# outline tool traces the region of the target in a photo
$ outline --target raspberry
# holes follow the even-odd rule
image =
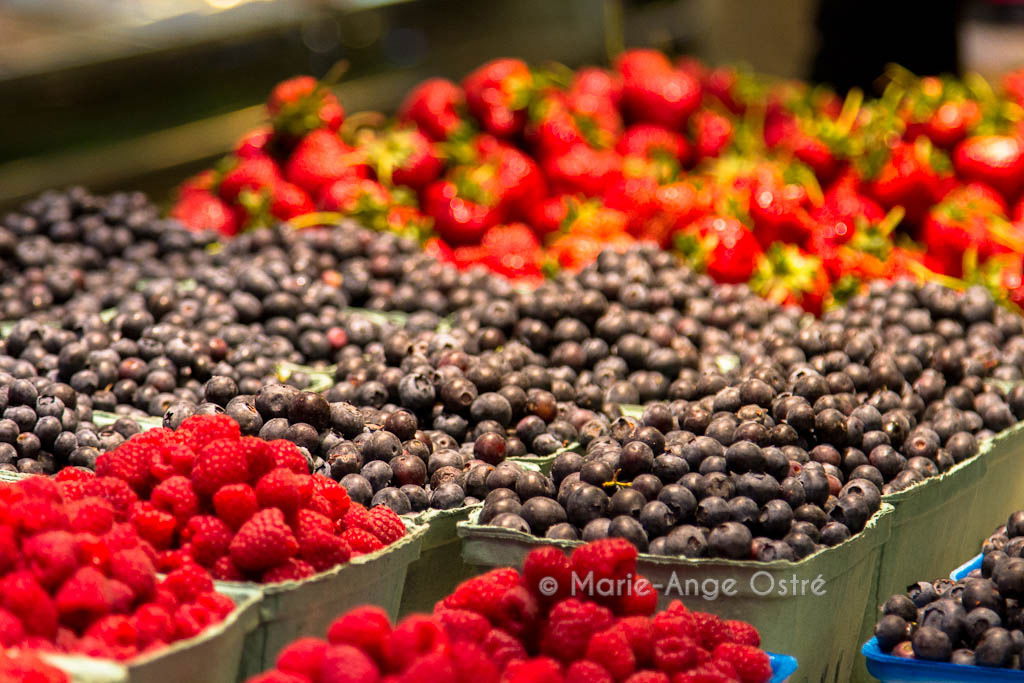
[[[298,552],[298,543],[286,523],[283,514],[279,509],[271,508],[256,513],[240,528],[231,543],[229,549],[230,555],[236,566],[243,571],[261,572],[283,563]]]
[[[54,480],[44,477],[33,476],[26,478],[18,483],[17,488],[24,497],[40,498],[51,503],[61,503],[61,498],[59,488]]]
[[[456,587],[452,593],[437,604],[438,608],[442,607],[452,609],[464,609],[481,614],[489,618],[501,616],[499,605],[503,595],[510,589],[520,585],[521,576],[515,569],[507,568],[492,570],[480,576],[469,579]]]
[[[66,505],[70,530],[78,532],[87,532],[101,535],[109,531],[115,520],[115,510],[109,502],[102,498],[93,496],[71,502]]]
[[[333,534],[335,527],[334,522],[324,515],[309,509],[303,509],[298,511],[293,526],[297,539],[301,542],[308,536],[316,532],[324,532]]]
[[[22,651],[0,653],[0,681],[10,683],[31,681],[33,683],[66,683],[70,682],[70,677],[61,670],[49,664],[34,653]]]
[[[217,517],[202,515],[190,518],[181,533],[181,541],[190,543],[192,557],[200,564],[204,566],[211,566],[220,558],[226,555],[234,534],[228,525]]]
[[[193,563],[189,547],[184,547],[176,549],[162,551],[157,554],[155,562],[158,571],[166,573],[179,568],[187,564]]]
[[[250,436],[243,436],[240,440],[248,465],[250,481],[255,481],[272,470],[277,466],[274,457],[265,440]]]
[[[369,532],[361,529],[351,528],[341,534],[341,539],[345,541],[350,547],[352,552],[352,556],[356,556],[371,553],[384,548],[384,544]]]
[[[772,674],[770,661],[766,653],[756,647],[733,643],[721,643],[714,650],[712,655],[714,659],[726,661],[734,667],[741,680],[745,683],[762,683],[769,680]]]
[[[105,539],[91,534],[80,533],[75,535],[78,561],[80,566],[91,566],[106,573],[110,560],[111,550]],[[147,543],[143,548],[152,548]]]
[[[217,490],[213,497],[213,504],[216,514],[232,528],[236,530],[242,526],[259,508],[255,492],[248,484],[240,483],[226,485]]]
[[[269,569],[262,574],[260,581],[264,583],[273,583],[289,581],[299,581],[314,575],[317,571],[309,563],[297,558],[289,558],[281,564]]]
[[[171,442],[163,445],[161,449],[162,457],[162,463],[166,463],[166,465],[161,465],[160,469],[162,473],[168,467],[172,473],[185,476],[189,476],[194,466],[196,458],[196,453],[189,447],[182,443]]]
[[[158,510],[149,501],[139,501],[133,506],[130,518],[140,537],[150,543],[157,549],[166,549],[172,545],[177,525],[177,521],[172,514]]]
[[[614,683],[615,680],[609,672],[597,663],[590,661],[583,660],[572,663],[568,668],[566,672],[565,679],[566,683]]]
[[[455,642],[470,642],[477,643],[482,641],[492,627],[489,621],[482,615],[468,610],[440,608],[435,610],[434,617],[442,624],[451,640]]]
[[[64,530],[68,528],[68,521],[67,516],[62,507],[55,504],[51,501],[40,498],[31,498],[20,501],[9,513],[12,521],[24,536],[29,536],[51,530]]]
[[[143,542],[134,526],[129,522],[115,523],[108,532],[102,536],[102,541],[112,553],[118,550],[136,548],[145,543]],[[152,548],[147,543],[146,547]]]
[[[309,683],[309,679],[298,675],[272,670],[257,675],[247,679],[247,683]]]
[[[555,605],[551,610],[541,638],[541,651],[569,663],[582,658],[592,635],[605,629],[612,624],[612,615],[609,610],[594,603],[582,601],[571,597]]]
[[[572,571],[569,559],[562,551],[557,548],[548,546],[531,551],[524,560],[522,574],[524,583],[533,594],[543,602],[550,603],[556,602],[569,595],[572,585]],[[547,583],[552,580],[557,589],[554,593],[546,592],[539,589],[542,579]]]
[[[85,631],[85,636],[95,638],[114,648],[122,647],[134,649],[138,640],[138,632],[133,619],[123,615],[109,615],[99,619],[91,624]]]
[[[100,455],[96,460],[95,471],[98,477],[112,477],[125,481],[138,495],[144,495],[148,493],[153,483],[153,478],[150,472],[150,467],[155,451],[150,445],[132,438],[124,442],[112,451]]]
[[[407,533],[406,527],[399,516],[391,509],[381,504],[370,509],[368,515],[371,528],[367,529],[385,545],[389,545],[401,538]]]
[[[14,529],[9,526],[4,525],[0,527],[0,572],[5,572],[13,568],[20,558],[21,553],[18,546]]]
[[[499,681],[499,670],[486,651],[477,645],[464,642],[459,644],[457,656],[453,657],[453,663],[458,681],[471,681],[481,683]]]
[[[722,623],[723,633],[722,642],[729,642],[757,647],[760,647],[760,636],[758,631],[752,624],[738,620],[726,620]]]
[[[199,565],[188,563],[170,572],[163,581],[161,585],[171,590],[179,601],[183,603],[192,602],[199,595],[213,590],[213,582],[208,572]]]
[[[213,591],[198,596],[195,603],[209,610],[220,619],[224,618],[234,610],[236,606],[234,602],[230,597]]]
[[[666,672],[673,672],[684,671],[689,668],[702,663],[708,659],[708,652],[701,648],[695,639],[684,636],[671,636],[662,638],[656,641],[654,652],[654,661],[657,669]]]
[[[356,607],[335,620],[328,629],[327,636],[328,641],[333,645],[345,644],[352,645],[365,651],[379,661],[383,658],[383,645],[392,629],[390,620],[386,612],[381,608],[374,606]]]
[[[113,579],[108,579],[106,585],[107,599],[110,605],[111,612],[117,614],[125,614],[130,612],[135,602],[135,596],[133,590],[126,584],[120,581]]]
[[[620,538],[609,538],[586,544],[576,549],[570,558],[573,571],[579,580],[586,580],[592,573],[595,586],[602,578],[616,581],[629,578],[636,573],[637,550],[630,542]]]
[[[635,576],[628,590],[619,595],[615,601],[615,612],[622,616],[650,616],[657,610],[658,596],[657,591],[647,579],[641,576]]]
[[[358,503],[353,502],[342,518],[340,525],[345,529],[350,529],[355,528],[370,531],[372,523],[369,517],[369,512],[365,507]]]
[[[91,567],[85,567],[80,569],[63,584],[55,596],[55,602],[62,624],[81,629],[110,611],[110,606],[106,593],[106,579],[102,573]]]
[[[599,664],[618,680],[624,679],[636,670],[636,660],[629,641],[627,637],[623,632],[613,627],[592,635],[586,648],[586,659]]]
[[[23,560],[27,568],[45,588],[53,589],[75,572],[79,565],[75,540],[73,535],[66,531],[52,531],[36,535],[24,541],[22,545]]]
[[[173,638],[174,626],[172,615],[167,609],[156,604],[148,603],[139,607],[134,614],[136,629],[138,633],[140,647],[156,642],[168,642]]]
[[[307,475],[299,475],[286,468],[278,467],[261,477],[255,487],[256,497],[261,508],[267,508],[276,507],[283,511],[286,516],[292,516],[309,497],[312,493],[312,479]]]
[[[634,674],[626,679],[625,683],[670,683],[668,676],[661,672],[643,671]]]
[[[245,453],[245,448],[238,440],[226,439],[217,439],[210,442],[197,452],[196,460],[191,475],[193,488],[201,495],[212,496],[223,486],[230,484],[244,483],[248,481],[248,465]]]
[[[698,635],[698,639],[702,647],[708,650],[713,650],[717,644],[724,641],[724,630],[722,620],[716,615],[708,613],[693,611],[690,614],[697,628]]]
[[[50,639],[54,637],[58,626],[58,613],[55,603],[30,573],[23,571],[16,571],[0,579],[0,605],[19,618],[27,634]]]
[[[166,479],[154,487],[150,496],[150,502],[158,509],[171,514],[178,520],[182,522],[199,513],[199,499],[192,487],[192,483],[187,477],[178,475]]]
[[[502,683],[564,683],[564,679],[561,674],[558,662],[548,657],[538,657],[533,659],[527,659],[511,662],[505,669],[502,676]]]
[[[667,637],[690,637],[696,640],[699,639],[700,635],[690,614],[666,611],[655,615],[652,620],[656,639]]]
[[[392,670],[401,671],[410,665],[417,658],[431,654],[445,652],[449,647],[450,640],[442,626],[429,616],[413,614],[399,622],[388,636],[384,644],[384,660]]]
[[[644,617],[628,617],[617,620],[615,628],[621,631],[627,638],[634,655],[640,668],[646,667],[653,663],[655,632],[651,619]]]
[[[11,647],[21,642],[25,638],[26,632],[19,618],[8,610],[0,608],[0,646],[7,647]]]
[[[376,664],[363,652],[349,645],[339,644],[332,644],[325,653],[323,663],[323,676],[320,683],[376,683],[380,678],[380,672]]]
[[[175,637],[181,639],[190,638],[199,634],[209,625],[218,621],[215,615],[207,609],[194,604],[187,604],[179,607],[174,614]]]
[[[222,581],[244,581],[245,577],[241,571],[235,565],[230,556],[225,556],[218,559],[211,568],[211,574],[215,580]]]
[[[276,661],[276,668],[284,672],[293,673],[306,677],[311,680],[319,680],[322,671],[324,660],[329,644],[321,638],[303,637],[290,643],[279,654]]]
[[[309,474],[309,467],[306,459],[299,450],[298,446],[290,441],[283,439],[277,439],[268,442],[266,447],[271,456],[272,456],[277,467],[283,467],[292,471],[298,474]]]
[[[328,511],[318,510],[334,521],[345,515],[351,504],[351,501],[346,489],[339,483],[321,474],[313,474],[313,478],[315,494],[311,500],[311,507],[314,499],[319,501],[318,495],[324,500],[317,505],[326,507]]]
[[[84,482],[90,480],[96,476],[94,472],[78,467],[65,467],[57,472],[52,479],[55,483]]]
[[[346,541],[330,532],[314,530],[303,537],[299,543],[299,553],[301,558],[307,562],[318,572],[325,571],[333,567],[347,562],[353,551]]]
[[[175,433],[175,437],[198,454],[207,445],[217,440],[228,440],[237,441],[241,436],[240,428],[237,422],[226,415],[195,415],[185,419]]]
[[[112,505],[117,513],[119,519],[127,519],[133,506],[138,500],[138,496],[125,481],[112,477],[96,477],[85,483],[83,491],[86,496],[97,496],[104,499]]]
[[[401,676],[402,683],[456,683],[458,680],[452,656],[446,651],[432,653],[418,657],[403,670]]]
[[[504,668],[510,661],[525,659],[528,655],[521,641],[502,630],[495,628],[487,634],[481,644],[484,649],[495,663],[499,669]]]
[[[535,597],[523,586],[517,585],[506,590],[492,612],[491,620],[494,625],[505,630],[514,636],[521,637],[528,633],[533,631],[540,614],[540,607]]]

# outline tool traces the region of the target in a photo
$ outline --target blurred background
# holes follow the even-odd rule
[[[82,182],[97,190],[144,189],[160,202],[169,199],[169,188],[228,149],[235,138],[262,119],[260,104],[275,82],[300,72],[321,76],[341,58],[351,65],[337,89],[347,110],[392,110],[409,87],[430,74],[458,78],[482,61],[499,56],[519,56],[536,65],[548,59],[572,65],[604,63],[623,46],[652,45],[676,54],[693,54],[712,63],[745,62],[760,72],[825,82],[843,90],[856,85],[870,90],[887,62],[895,61],[920,74],[977,71],[992,79],[1024,63],[1024,0],[934,0],[928,3],[830,0],[323,0],[1,0],[0,9],[0,187],[0,206],[47,188]]]

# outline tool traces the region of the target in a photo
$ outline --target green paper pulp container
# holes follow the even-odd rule
[[[641,554],[638,571],[660,589],[660,608],[679,598],[690,608],[752,623],[761,633],[763,649],[796,657],[801,664],[792,681],[847,681],[855,665],[859,646],[861,604],[873,598],[883,545],[889,537],[893,507],[884,503],[862,532],[836,547],[824,549],[796,563],[671,558]],[[520,566],[525,555],[536,546],[554,545],[568,551],[583,544],[577,541],[551,541],[513,530],[476,524],[477,512],[457,528],[463,539],[463,555],[468,563],[485,567]],[[853,618],[844,617],[841,605],[853,606]]]
[[[245,640],[241,676],[246,678],[271,668],[282,648],[299,637],[308,636],[322,637],[336,617],[359,605],[372,604],[384,608],[393,619],[397,617],[408,567],[419,557],[422,540],[428,528],[407,522],[409,534],[380,551],[360,556],[343,565],[305,580],[264,585],[238,582],[216,582],[219,591],[223,587],[260,587],[263,595],[258,612],[259,624]]]
[[[957,562],[970,555],[976,554],[982,540],[993,532],[996,527],[1004,523],[1011,513],[1024,508],[1024,421],[981,443],[979,457],[986,464],[979,487],[980,493],[973,508],[969,510],[970,522],[969,539],[974,543]]]
[[[163,650],[124,662],[73,655],[42,654],[48,662],[66,672],[74,683],[184,683],[192,681],[206,683],[235,683],[239,678],[244,643],[247,635],[257,627],[259,620],[259,604],[262,594],[257,588],[217,586],[218,591],[231,597],[236,602],[236,609],[222,622],[192,638],[175,643]]]
[[[459,583],[479,573],[478,569],[466,564],[460,552],[462,542],[456,531],[456,525],[468,519],[471,512],[483,506],[479,504],[448,510],[427,510],[411,518],[415,524],[426,527],[419,557],[408,567],[398,615],[403,616],[413,613],[431,613],[435,603],[454,589]]]

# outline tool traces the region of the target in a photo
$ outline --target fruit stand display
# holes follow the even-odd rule
[[[932,659],[1020,669],[1024,648],[1017,593],[1018,514],[985,541],[993,527],[1024,504],[1024,284],[1024,75],[1011,73],[996,89],[978,78],[920,78],[892,66],[882,95],[872,98],[640,50],[626,50],[606,69],[494,59],[455,82],[435,77],[412,88],[395,115],[347,112],[329,82],[300,75],[275,87],[266,104],[267,125],[246,133],[224,160],[181,183],[166,214],[141,193],[96,195],[80,187],[46,192],[0,219],[0,555],[0,672],[93,680],[234,679],[284,683],[405,681],[682,683],[690,681],[847,680],[866,671],[897,681]],[[583,568],[620,583],[617,594],[542,592]],[[672,595],[673,580],[692,586],[736,584],[735,594]],[[978,551],[986,554],[968,577],[914,584],[947,573]],[[760,581],[802,592],[760,591]]]

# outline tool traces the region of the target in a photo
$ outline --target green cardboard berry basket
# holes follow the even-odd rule
[[[837,610],[843,604],[858,606],[873,598],[882,549],[889,536],[893,507],[885,503],[861,532],[842,544],[816,552],[798,562],[765,562],[672,558],[641,554],[638,571],[660,589],[660,607],[677,598],[693,609],[711,612],[726,618],[747,620],[759,629],[764,649],[793,655],[801,664],[792,681],[847,681],[858,657],[861,618],[857,606],[851,619]],[[463,540],[463,555],[467,563],[484,567],[520,566],[525,555],[536,546],[553,545],[569,551],[583,543],[576,541],[552,541],[509,529],[476,524],[479,512],[475,512],[457,528]]]
[[[380,551],[360,556],[343,565],[301,581],[292,581],[263,585],[245,582],[216,582],[217,588],[261,588],[262,596],[258,611],[258,626],[246,637],[242,657],[241,675],[243,679],[272,668],[280,650],[291,641],[304,636],[322,636],[336,617],[358,605],[371,604],[384,608],[392,618],[397,618],[408,567],[419,557],[422,541],[428,527],[407,521],[408,534]]]
[[[193,681],[207,683],[235,683],[239,678],[244,643],[247,637],[259,624],[259,605],[263,591],[246,587],[230,587],[218,586],[218,591],[233,598],[237,608],[222,622],[189,639],[174,643],[165,649],[125,662],[70,655],[42,654],[47,661],[67,673],[74,683],[183,683]]]
[[[1011,513],[1024,508],[1024,421],[981,443],[978,456],[986,464],[976,504],[969,512],[971,517],[970,538],[974,543],[962,557],[976,553],[982,540],[993,532],[996,527],[1004,523]]]
[[[416,613],[431,612],[436,602],[449,593],[461,582],[478,573],[478,569],[465,563],[460,552],[461,540],[456,531],[457,524],[468,519],[472,512],[481,508],[482,503],[448,510],[427,510],[412,517],[413,524],[425,527],[419,558],[410,564],[407,572],[399,610],[400,616]]]

